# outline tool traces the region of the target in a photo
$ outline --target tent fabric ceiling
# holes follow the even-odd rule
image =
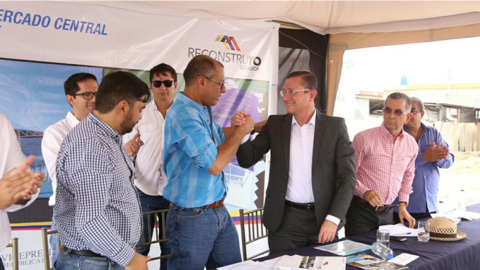
[[[480,1],[86,1],[76,1],[74,2],[101,5],[148,13],[186,17],[221,20],[276,20],[294,23],[321,34],[356,33],[411,31],[442,28],[480,23]]]

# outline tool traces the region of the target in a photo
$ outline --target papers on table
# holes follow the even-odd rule
[[[283,257],[279,257],[260,262],[252,261],[251,260],[238,263],[219,268],[217,269],[222,270],[234,270],[232,269],[239,270],[260,270],[275,269],[275,267],[281,259]]]
[[[347,257],[347,264],[361,269],[370,270],[375,270],[384,269],[393,270],[408,269],[408,266],[405,266],[390,262],[391,261],[385,261],[367,254],[359,254]]]
[[[480,213],[466,211],[462,213],[461,218],[463,218],[471,221],[472,220],[480,219]]]
[[[371,249],[371,246],[362,243],[356,242],[349,240],[343,240],[345,241],[341,241],[331,244],[315,247],[315,249],[326,251],[334,254],[342,256],[346,256]]]
[[[333,270],[344,270],[346,267],[346,259],[343,257],[314,256],[304,256],[296,255],[290,256],[284,255],[278,263],[274,269],[287,270],[297,270],[310,269]]]
[[[395,225],[383,225],[378,228],[381,229],[387,230],[390,232],[390,236],[412,237],[417,237],[418,235],[418,230],[416,229],[409,228],[406,226],[400,223],[399,223]]]
[[[404,266],[405,266],[409,263],[419,258],[419,256],[406,253],[403,253],[399,255],[388,261],[388,262],[398,264]]]
[[[420,257],[415,255],[403,253],[387,262],[383,260],[367,254],[359,254],[347,257],[319,256],[304,256],[296,255],[290,256],[286,255],[272,259],[260,262],[252,261],[250,260],[219,268],[219,270],[272,270],[276,269],[283,270],[301,270],[306,269],[329,270],[345,270],[347,264],[362,269],[374,270],[381,269],[397,269],[404,269],[409,268],[405,265]]]
[[[222,270],[271,270],[275,269],[286,270],[301,270],[305,269],[328,270],[345,270],[346,266],[346,258],[342,257],[332,257],[324,256],[326,257],[316,256],[305,256],[295,255],[291,256],[286,255],[276,258],[260,262],[251,261],[246,261],[223,267],[217,269]]]

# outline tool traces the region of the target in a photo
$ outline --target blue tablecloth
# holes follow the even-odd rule
[[[417,241],[416,237],[409,237],[407,241],[403,242],[399,242],[391,241],[391,247],[395,255],[406,253],[417,255],[420,257],[407,265],[409,269],[416,270],[480,270],[480,220],[466,221],[464,220],[458,224],[458,230],[465,232],[468,236],[461,241],[451,242],[444,242],[431,240],[427,243],[421,243]],[[333,254],[314,249],[313,246],[275,254],[259,259],[263,260],[285,255],[292,255],[296,254],[300,255],[319,256],[333,256]],[[351,240],[371,245],[375,240],[375,230],[367,233],[347,238]],[[466,208],[469,211],[480,213],[480,203]],[[347,270],[359,269],[348,265]],[[373,255],[372,251],[367,251],[368,254]]]

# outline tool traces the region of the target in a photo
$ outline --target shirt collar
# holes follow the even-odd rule
[[[122,137],[114,130],[107,124],[102,120],[92,113],[88,113],[90,114],[86,117],[95,124],[99,126],[101,129],[105,131],[107,135],[115,140],[115,141],[120,142]]]
[[[387,138],[388,138],[392,137],[393,139],[393,135],[388,131],[388,128],[387,130],[383,121],[380,128],[380,129],[383,136]],[[404,131],[403,133],[403,128],[402,128],[400,133],[397,138],[403,138],[403,137],[405,133]]]
[[[79,121],[70,110],[67,114],[66,119],[68,125],[72,128],[78,124],[79,122]]]
[[[426,125],[423,123],[421,123],[422,129],[422,133],[423,135],[426,131]],[[409,134],[411,135],[411,134],[405,126],[404,124],[403,130]]]
[[[316,120],[316,112],[317,112],[315,108],[313,116],[311,118],[307,124],[311,124],[311,125],[315,126]],[[294,115],[293,117],[292,115],[292,123],[291,125],[293,126],[295,124],[299,126],[300,126],[296,120]]]
[[[203,112],[207,107],[208,106],[204,106],[194,101],[188,97],[183,94],[185,93],[179,92],[176,100],[178,100],[184,103],[189,107],[192,107],[200,112]]]
[[[155,100],[151,100],[153,101],[149,101],[153,103],[153,106],[152,104],[154,111],[159,111],[157,106]],[[170,106],[167,110],[168,113],[169,108],[172,106]],[[171,105],[174,103],[172,101],[172,104]]]

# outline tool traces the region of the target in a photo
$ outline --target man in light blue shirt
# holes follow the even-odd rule
[[[425,217],[429,217],[431,212],[437,212],[437,199],[440,176],[439,168],[448,168],[454,163],[454,156],[450,151],[448,143],[442,137],[440,133],[436,128],[424,125],[421,121],[425,113],[424,109],[424,105],[422,101],[415,97],[411,98],[412,103],[411,112],[413,116],[411,120],[405,124],[404,129],[406,132],[413,136],[418,144],[418,154],[415,163],[415,174],[412,186],[413,192],[410,196],[409,203],[407,207],[408,212],[416,219]]]
[[[163,195],[171,204],[167,219],[167,236],[171,245],[171,255],[168,262],[168,269],[205,269],[213,269],[241,261],[240,250],[236,228],[228,212],[223,203],[228,190],[226,179],[223,170],[233,158],[243,138],[253,130],[254,126],[251,116],[247,115],[245,124],[235,128],[229,136],[225,136],[220,126],[213,120],[211,106],[216,105],[222,93],[226,92],[224,84],[224,69],[221,63],[205,55],[198,55],[191,60],[183,74],[186,86],[184,93],[179,93],[177,98],[170,108],[166,118],[165,129],[164,160],[164,169],[168,179]]]

